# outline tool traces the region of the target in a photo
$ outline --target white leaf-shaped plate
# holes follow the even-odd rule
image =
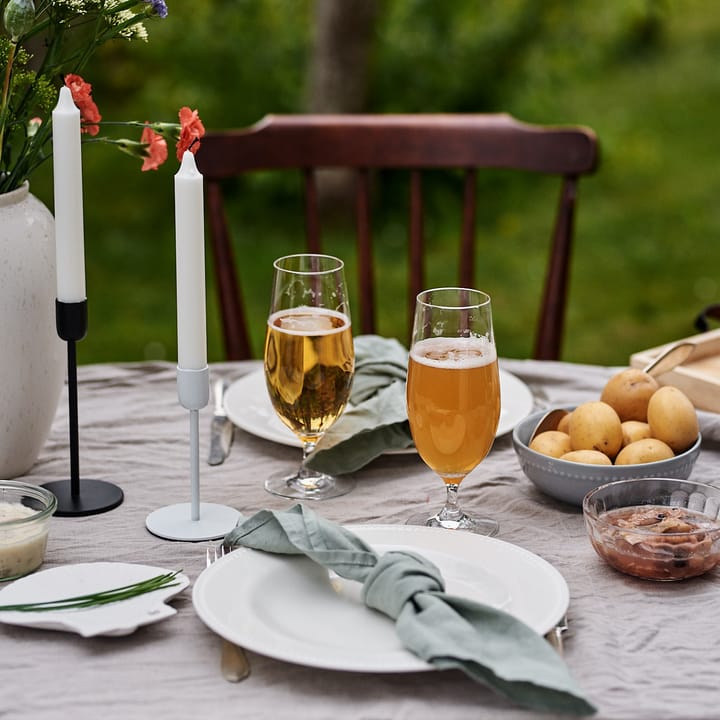
[[[98,607],[37,612],[0,611],[0,622],[16,625],[73,632],[85,637],[104,635],[117,636],[130,634],[140,626],[156,622],[176,614],[177,610],[166,604],[167,600],[182,591],[189,583],[189,578],[181,573],[175,578],[176,584],[131,598]],[[57,600],[114,589],[146,580],[172,571],[165,568],[117,562],[96,562],[61,566],[34,573],[18,580],[0,591],[0,606]]]

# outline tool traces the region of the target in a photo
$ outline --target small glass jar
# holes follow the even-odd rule
[[[0,581],[9,581],[25,575],[37,569],[44,560],[51,518],[57,506],[57,499],[52,493],[41,487],[18,481],[2,480],[0,484]]]

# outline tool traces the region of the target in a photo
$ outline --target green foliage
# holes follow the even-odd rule
[[[451,10],[444,0],[415,0],[411,2],[393,2],[384,6],[382,41],[378,44],[374,67],[374,77],[371,94],[373,103],[387,111],[406,112],[485,112],[503,104],[508,96],[508,88],[516,79],[530,52],[545,39],[544,25],[558,3],[554,0],[494,0],[490,2],[456,2]]]
[[[382,0],[371,66],[369,112],[508,112],[529,123],[590,125],[598,134],[602,149],[599,173],[581,184],[564,356],[569,361],[626,364],[630,353],[693,333],[693,315],[706,303],[718,300],[720,164],[712,151],[720,107],[719,17],[698,0],[607,0],[601,4],[592,0]],[[304,111],[305,73],[312,37],[312,0],[198,0],[191,4],[175,0],[147,44],[116,43],[104,47],[85,73],[103,115],[142,119],[171,116],[181,104],[198,108],[207,128],[247,126],[268,113]],[[176,357],[172,161],[155,173],[140,174],[134,162],[94,147],[84,153],[87,260],[90,328],[78,354],[81,362]],[[498,173],[481,177],[477,283],[492,294],[500,355],[529,356],[557,186],[534,176],[517,180]],[[231,217],[237,232],[237,253],[257,349],[265,326],[272,258],[299,246],[303,230],[294,178],[261,177],[237,185]],[[405,339],[405,191],[398,179],[390,176],[376,192],[403,209],[399,218],[383,207],[376,218],[375,239],[383,257],[378,266],[382,294],[397,311],[382,314],[380,332]],[[459,224],[454,197],[458,179],[447,175],[431,180],[431,205],[426,228],[431,259],[428,285],[455,281]],[[223,357],[209,256],[208,260],[208,320],[210,360]],[[352,288],[355,258],[345,225],[339,221],[328,228],[348,263]],[[33,179],[33,190],[51,205],[50,173]]]

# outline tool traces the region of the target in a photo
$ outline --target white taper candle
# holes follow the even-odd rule
[[[189,151],[184,152],[180,168],[175,177],[175,200],[177,303],[178,367],[187,370],[199,370],[207,366],[204,241],[203,178],[197,168],[193,154]]]
[[[86,299],[83,212],[80,111],[74,103],[69,88],[61,87],[58,102],[52,114],[54,198],[56,257],[57,300],[67,303],[81,302]]]

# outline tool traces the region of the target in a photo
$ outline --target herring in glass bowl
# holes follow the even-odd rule
[[[621,572],[644,579],[664,581],[676,581],[701,575],[715,567],[720,561],[720,489],[704,483],[668,478],[644,478],[618,481],[603,485],[589,492],[583,500],[583,514],[589,538],[596,552],[610,565]]]

